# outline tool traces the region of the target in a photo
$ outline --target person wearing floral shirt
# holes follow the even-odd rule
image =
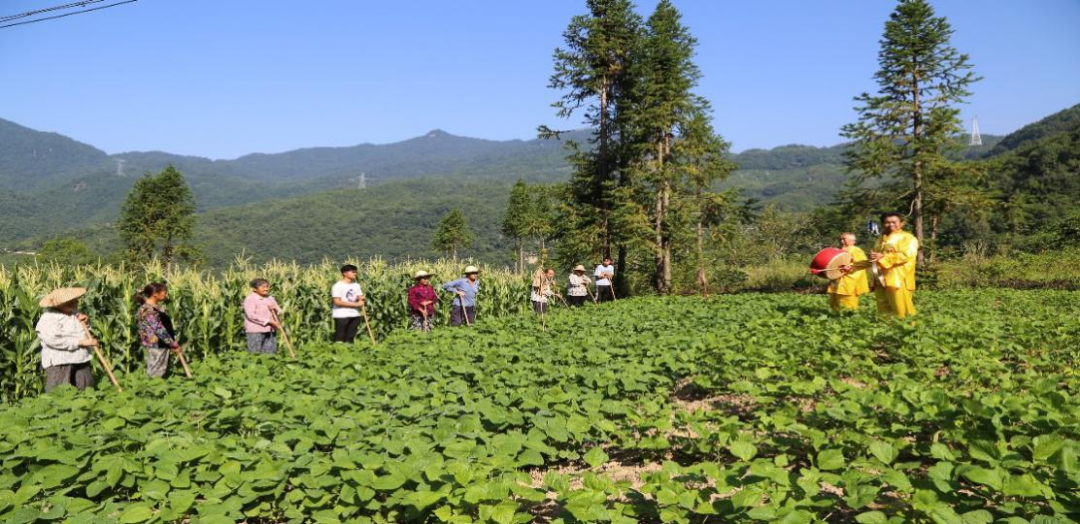
[[[164,377],[168,369],[170,351],[178,355],[182,354],[182,349],[175,339],[173,332],[171,320],[161,305],[168,297],[168,291],[166,285],[159,283],[150,283],[134,298],[140,305],[136,314],[137,326],[140,342],[146,356],[147,372],[149,376],[157,378]]]

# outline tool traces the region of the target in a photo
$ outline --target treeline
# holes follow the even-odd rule
[[[562,117],[580,116],[592,135],[584,146],[573,143],[568,158],[575,171],[569,184],[515,188],[515,192],[554,202],[549,205],[511,197],[503,231],[516,240],[519,261],[527,244],[543,257],[545,241],[556,264],[566,267],[610,255],[617,261],[617,285],[623,293],[648,288],[660,293],[709,289],[711,273],[720,287],[745,277],[747,269],[798,253],[804,256],[831,242],[841,231],[860,231],[883,211],[901,211],[923,247],[919,258],[956,253],[976,245],[991,245],[999,252],[1010,249],[1037,250],[1076,241],[1080,211],[1076,107],[979,148],[969,148],[959,109],[979,79],[969,58],[951,45],[952,26],[924,0],[900,0],[884,27],[876,73],[877,91],[855,96],[858,118],[840,130],[850,142],[833,148],[781,147],[767,155],[749,151],[739,156],[739,188],[726,180],[735,168],[727,144],[713,128],[709,102],[693,92],[701,73],[693,61],[695,41],[670,1],[662,0],[648,18],[639,17],[629,0],[589,0],[587,13],[573,18],[564,34],[565,46],[556,50],[550,86],[563,94],[555,106]],[[769,198],[773,192],[794,195],[787,204],[796,214],[760,204],[746,195]],[[842,187],[829,203],[813,186]],[[767,180],[772,169],[787,171],[777,183]],[[558,132],[542,127],[541,135],[557,136]],[[824,166],[841,165],[844,175]]]

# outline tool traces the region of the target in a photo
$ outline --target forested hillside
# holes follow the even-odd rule
[[[1004,137],[989,151],[987,156],[995,156],[1017,148],[1023,143],[1075,129],[1080,125],[1080,103],[1069,108],[1053,114],[1026,126]]]
[[[460,137],[439,131],[395,144],[305,149],[277,154],[252,154],[227,162],[160,152],[138,152],[110,155],[59,134],[38,132],[0,119],[0,231],[2,251],[35,250],[48,238],[77,236],[103,256],[120,248],[119,238],[110,227],[129,188],[140,175],[173,165],[183,173],[194,192],[200,213],[196,242],[212,265],[225,264],[241,251],[259,261],[274,258],[307,262],[345,255],[357,250],[391,259],[434,256],[429,239],[439,217],[452,207],[461,207],[477,235],[477,243],[466,254],[501,262],[510,261],[510,242],[500,237],[498,228],[510,185],[519,178],[532,182],[560,181],[567,178],[566,150],[556,141],[494,141]],[[1051,183],[1070,188],[1068,159],[1049,151],[1071,151],[1067,135],[1047,133],[1067,127],[1077,106],[1024,128],[1006,138],[984,135],[984,147],[967,149],[969,156],[980,156],[1006,140],[1016,150],[995,159],[995,181],[1012,202],[1009,213],[993,219],[992,229],[1000,232],[1046,228],[1069,216],[1069,197],[1039,194]],[[830,204],[847,177],[841,156],[845,146],[820,147],[789,145],[766,150],[752,149],[731,156],[739,167],[721,186],[741,189],[743,197],[790,212],[806,212]],[[368,189],[356,191],[354,178],[361,170],[367,175]],[[1037,204],[1047,199],[1065,199],[1051,209]],[[582,133],[572,133],[567,138],[587,144]],[[1029,136],[1045,137],[1035,146]]]

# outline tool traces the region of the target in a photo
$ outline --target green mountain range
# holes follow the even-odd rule
[[[534,182],[563,181],[569,177],[563,144],[550,140],[495,141],[456,136],[439,130],[393,144],[310,148],[274,154],[251,154],[227,161],[157,152],[107,153],[59,134],[40,132],[0,119],[0,251],[33,250],[46,238],[74,235],[104,254],[120,246],[110,225],[135,177],[173,165],[185,175],[195,194],[200,213],[196,240],[212,264],[225,264],[241,253],[258,261],[274,258],[307,262],[351,256],[382,256],[389,259],[433,257],[429,238],[439,217],[454,206],[462,209],[477,235],[477,244],[465,254],[487,260],[508,260],[511,245],[499,236],[498,227],[510,185],[519,178]],[[740,167],[723,185],[741,188],[746,196],[788,211],[805,211],[830,203],[847,176],[841,164],[844,145],[828,147],[789,145],[766,150],[752,149],[732,156]],[[984,146],[966,150],[968,158],[1003,154],[1037,137],[1053,135],[1073,126],[1077,106],[1004,137],[983,135]],[[563,138],[587,143],[587,134],[578,131]],[[367,189],[357,189],[356,176],[365,173]]]

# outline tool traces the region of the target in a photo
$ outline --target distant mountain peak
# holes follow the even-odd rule
[[[452,137],[453,135],[443,130],[439,129],[434,129],[425,134],[422,138],[435,138]]]

